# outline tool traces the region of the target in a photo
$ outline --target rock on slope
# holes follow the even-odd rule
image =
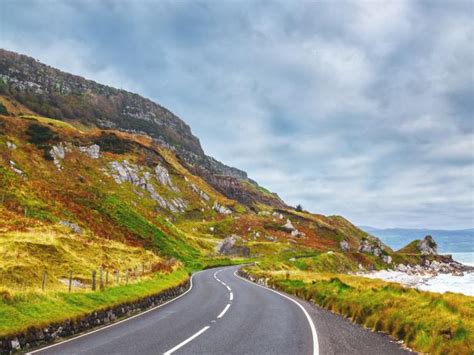
[[[0,233],[21,230],[37,233],[44,229],[54,232],[65,225],[77,227],[81,232],[77,237],[88,239],[101,238],[146,248],[164,258],[172,258],[196,268],[211,257],[222,255],[247,255],[256,256],[321,251],[342,252],[341,257],[358,264],[380,266],[390,264],[391,250],[379,243],[361,246],[370,236],[339,216],[322,216],[290,208],[274,194],[262,188],[237,169],[227,167],[204,154],[188,126],[164,108],[134,94],[104,86],[48,67],[28,57],[0,50],[0,196],[2,200],[0,207]],[[221,250],[217,246],[233,234],[238,242],[234,247]]]
[[[86,125],[109,129],[111,128],[134,133],[145,133],[164,145],[176,151],[183,161],[210,184],[226,195],[248,205],[260,202],[281,207],[285,205],[275,194],[262,194],[256,183],[248,178],[246,172],[225,165],[211,157],[205,155],[198,138],[193,135],[189,126],[166,108],[136,94],[107,86],[64,72],[43,64],[30,57],[0,49],[0,93],[14,98],[33,111],[45,116],[68,121],[76,121]]]

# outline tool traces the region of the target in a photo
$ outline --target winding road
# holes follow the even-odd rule
[[[202,271],[193,275],[191,287],[187,292],[176,299],[154,309],[116,323],[67,340],[30,352],[37,354],[204,354],[361,354],[404,354],[408,353],[382,334],[371,332],[327,311],[320,309],[309,303],[250,282],[236,275],[237,266]]]

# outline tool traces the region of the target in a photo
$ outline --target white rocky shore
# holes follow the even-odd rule
[[[359,275],[370,278],[376,278],[391,282],[396,282],[406,286],[428,291],[444,293],[449,292],[462,293],[467,295],[474,296],[474,267],[460,263],[452,259],[452,255],[437,255],[437,245],[431,236],[427,236],[416,243],[416,252],[423,257],[422,265],[399,264],[395,267],[391,269],[359,273]]]
[[[435,260],[425,260],[424,265],[411,265],[399,264],[396,268],[365,273],[359,273],[359,275],[370,278],[376,278],[391,282],[396,282],[408,287],[412,287],[422,290],[441,293],[448,292],[462,293],[466,295],[474,296],[474,267],[465,265],[452,260],[449,256],[442,256],[448,262],[442,262]]]
[[[464,272],[462,276],[457,276],[450,273],[441,273],[435,274],[427,273],[423,274],[413,273],[409,274],[401,271],[386,270],[385,270],[361,274],[359,275],[366,277],[380,279],[391,282],[396,282],[408,287],[412,287],[422,290],[441,293],[450,292],[460,293],[471,296],[474,296],[474,271]]]

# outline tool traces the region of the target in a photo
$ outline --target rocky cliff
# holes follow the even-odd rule
[[[258,193],[258,185],[247,177],[245,172],[226,165],[205,154],[197,137],[193,135],[189,126],[178,117],[165,108],[137,94],[114,88],[64,72],[41,63],[31,57],[0,49],[0,93],[13,98],[31,110],[44,116],[66,121],[71,121],[104,129],[114,129],[134,133],[142,133],[154,138],[156,142],[177,152],[180,159],[220,191],[231,198],[235,198],[243,203],[260,202],[282,207],[282,203],[277,196],[268,196]],[[235,181],[231,190],[227,192],[225,182],[229,176]],[[255,186],[257,193],[247,191],[247,184],[240,184],[241,180]]]

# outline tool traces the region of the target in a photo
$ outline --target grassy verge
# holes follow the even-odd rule
[[[21,293],[8,297],[3,297],[0,293],[0,336],[17,333],[25,330],[30,327],[42,327],[49,324],[79,317],[92,312],[112,307],[127,302],[132,302],[151,295],[156,294],[166,289],[176,286],[188,279],[188,272],[182,268],[168,274],[158,274],[150,280],[111,288],[102,291],[83,293],[47,292],[49,293]]]
[[[212,268],[225,266],[240,265],[253,262],[256,259],[246,258],[229,258],[225,257],[223,258],[219,258],[209,259],[204,262],[203,269],[207,269]]]
[[[418,351],[436,354],[471,354],[474,348],[474,298],[467,296],[452,293],[440,294],[405,288],[397,284],[350,275],[299,271],[284,271],[274,272],[262,271],[254,267],[245,267],[246,271],[259,278],[268,278],[270,285],[285,292],[296,295],[349,318],[353,321],[377,331],[383,331],[400,340],[410,347]]]

